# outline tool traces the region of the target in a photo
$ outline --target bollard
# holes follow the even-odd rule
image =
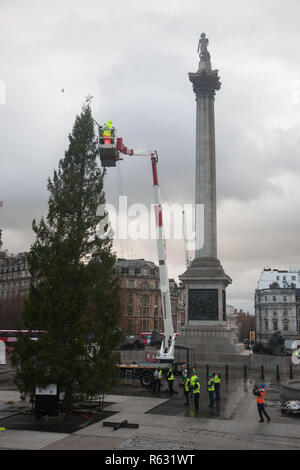
[[[276,368],[276,380],[279,381],[280,380],[279,365],[277,365]]]
[[[290,379],[293,379],[293,368],[291,364],[290,367]]]
[[[209,366],[210,365],[206,364],[206,376],[208,376],[209,372]]]
[[[228,366],[226,363],[225,368],[225,378],[227,381],[229,377],[228,370]]]
[[[247,367],[248,366],[244,365],[244,378],[247,378]]]
[[[261,379],[264,379],[264,367],[265,366],[261,365]]]

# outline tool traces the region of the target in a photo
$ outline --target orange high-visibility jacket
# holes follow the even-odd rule
[[[264,390],[260,389],[259,392],[260,392],[260,396],[258,395],[256,399],[256,402],[259,403],[263,404],[264,402],[264,398],[265,394]]]

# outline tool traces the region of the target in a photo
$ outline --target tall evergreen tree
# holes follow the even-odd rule
[[[43,386],[55,382],[64,394],[65,407],[70,410],[77,397],[95,395],[108,392],[115,383],[119,373],[117,366],[119,355],[112,350],[120,341],[120,334],[118,328],[120,320],[119,291],[118,282],[112,273],[116,259],[112,252],[112,241],[109,236],[99,237],[97,227],[104,217],[97,214],[98,207],[106,202],[103,186],[105,172],[99,168],[99,154],[97,140],[94,133],[94,123],[89,106],[84,106],[80,115],[76,117],[72,132],[69,136],[69,146],[52,179],[48,178],[48,189],[50,193],[47,219],[42,218],[38,224],[34,219],[32,226],[36,237],[29,254],[29,264],[31,276],[30,293],[23,312],[25,326],[29,329],[41,330],[45,332],[38,341],[31,341],[28,337],[17,341],[12,360],[16,368],[15,383],[23,394],[33,394],[36,386]]]

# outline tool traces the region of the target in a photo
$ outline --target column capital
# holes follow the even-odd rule
[[[207,71],[195,73],[189,73],[189,79],[193,86],[193,90],[196,96],[196,100],[199,97],[207,97],[214,98],[216,91],[220,89],[221,87],[220,77],[218,75],[218,70],[211,71]]]

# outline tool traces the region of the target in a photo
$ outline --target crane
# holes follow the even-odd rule
[[[116,129],[112,128],[109,137],[103,135],[103,128],[99,125],[99,146],[101,163],[103,167],[115,167],[118,160],[122,160],[120,154],[131,156],[139,156],[150,157],[151,161],[154,196],[154,206],[156,226],[156,240],[160,279],[160,285],[162,304],[162,308],[164,327],[164,335],[159,354],[157,358],[159,362],[173,362],[175,346],[176,334],[174,333],[171,310],[168,270],[166,252],[166,245],[164,236],[162,210],[160,195],[160,188],[158,180],[158,171],[157,167],[158,161],[158,155],[156,150],[140,150],[128,149],[123,142],[123,138],[117,137]]]

